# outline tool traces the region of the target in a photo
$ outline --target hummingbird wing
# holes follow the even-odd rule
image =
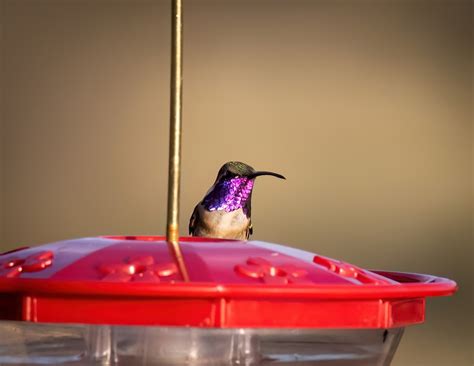
[[[251,220],[251,193],[244,207],[244,212],[249,219],[249,223],[246,234],[247,237],[245,238],[248,240],[251,234],[252,236],[253,232],[253,226]]]
[[[198,205],[196,205],[192,214],[190,218],[189,225],[189,235],[192,235],[193,237],[196,227],[196,223],[197,225],[199,215],[198,210]]]

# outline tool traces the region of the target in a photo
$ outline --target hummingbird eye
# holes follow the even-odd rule
[[[226,171],[224,175],[223,176],[224,178],[229,179],[235,178],[237,176],[236,174],[231,172],[232,171]]]

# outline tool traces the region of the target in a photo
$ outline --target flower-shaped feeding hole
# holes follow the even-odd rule
[[[363,284],[383,284],[387,283],[377,278],[376,279],[374,275],[355,266],[345,262],[333,260],[322,256],[314,256],[314,262],[330,271],[335,273],[341,276],[354,279],[358,281]]]
[[[40,252],[34,253],[27,256],[23,257],[16,255],[8,256],[2,261],[0,261],[0,277],[4,277],[11,278],[16,277],[25,272],[33,272],[40,271],[52,265],[54,256],[53,252],[49,251],[42,251]]]
[[[269,261],[260,257],[251,257],[247,259],[246,264],[241,265],[237,265],[233,268],[237,273],[243,276],[259,280],[264,283],[277,285],[294,284],[312,284],[312,281],[306,278],[308,273],[305,269],[298,268],[292,265],[274,265]]]
[[[139,256],[127,258],[123,263],[115,263],[99,264],[98,269],[102,276],[102,281],[125,282],[161,282],[161,279],[177,274],[178,268],[174,262],[164,263],[155,263],[153,256]]]

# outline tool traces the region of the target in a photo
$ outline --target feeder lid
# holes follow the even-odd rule
[[[450,280],[429,275],[365,270],[348,263],[289,247],[257,241],[237,241],[186,237],[180,238],[180,245],[190,278],[190,282],[183,282],[163,237],[149,236],[110,236],[63,241],[31,248],[20,248],[0,255],[0,319],[45,322],[223,327],[360,328],[389,328],[418,323],[424,321],[425,297],[451,295],[456,289],[456,283]]]

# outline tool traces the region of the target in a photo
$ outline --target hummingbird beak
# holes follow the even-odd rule
[[[266,171],[257,171],[250,175],[249,176],[250,180],[251,179],[255,178],[259,176],[268,175],[276,177],[282,179],[286,179],[284,176],[277,173]]]

